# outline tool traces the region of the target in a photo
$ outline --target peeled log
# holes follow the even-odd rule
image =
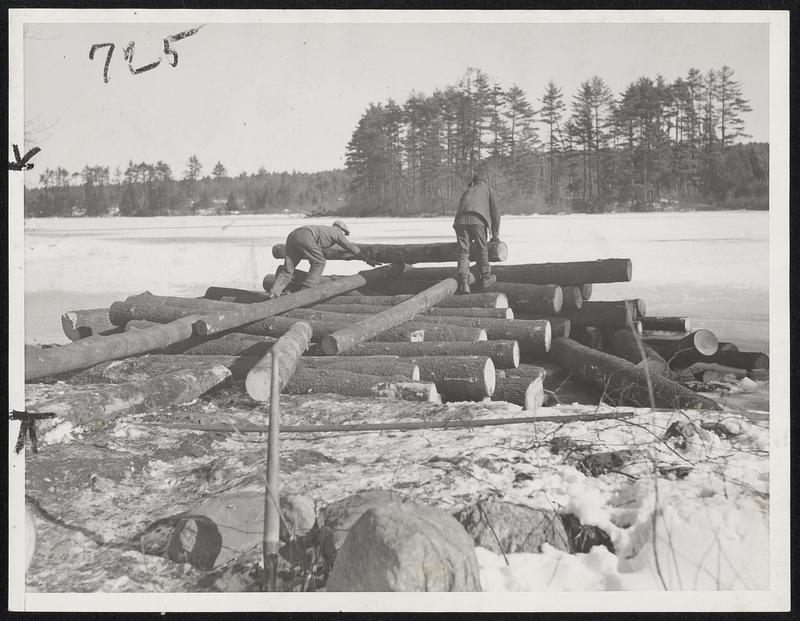
[[[690,331],[690,319],[683,317],[649,316],[645,316],[641,319],[644,330],[648,330],[667,331],[684,333]]]
[[[422,263],[456,262],[459,254],[458,244],[454,242],[448,243],[412,244],[358,244],[360,249],[369,253],[374,260],[381,263],[403,263],[407,264]],[[508,256],[508,247],[503,241],[491,242],[487,244],[490,262],[501,262],[506,260]],[[329,260],[363,260],[342,249],[333,247],[323,250],[325,258]],[[272,254],[275,259],[285,259],[285,244],[275,244],[272,248]],[[474,248],[470,256],[470,260],[474,261],[478,258]]]
[[[603,395],[603,399],[614,405],[623,405],[639,407],[651,407],[647,384],[647,375],[643,369],[627,361],[612,355],[588,348],[570,339],[557,338],[553,340],[550,356],[559,366],[577,375],[592,386]],[[712,400],[695,393],[678,383],[658,375],[650,374],[655,408],[719,410],[720,406]]]
[[[613,332],[607,344],[607,349],[615,355],[641,367],[644,368],[643,360],[636,337],[629,329],[620,329]],[[657,374],[669,378],[673,376],[668,365],[664,358],[643,341],[641,343],[647,362],[647,370],[651,373]]]
[[[514,319],[513,311],[509,308],[443,308],[435,307],[428,309],[419,315],[420,320],[427,315],[442,316],[480,317],[506,319]],[[361,305],[353,304],[330,304],[325,303],[312,306],[309,310],[315,310],[340,313],[376,314],[394,307],[392,306]]]
[[[336,355],[389,329],[412,319],[421,312],[435,305],[447,297],[455,293],[458,287],[457,281],[451,277],[446,279],[396,306],[375,315],[369,316],[353,325],[328,335],[322,340],[322,349],[326,355]]]
[[[300,358],[307,348],[311,340],[312,328],[307,322],[299,321],[290,327],[288,331],[278,339],[271,348],[248,373],[245,384],[248,395],[256,401],[266,401],[270,399],[271,392],[272,366],[277,363],[278,380],[281,390],[285,387],[294,373]]]
[[[433,357],[417,357],[410,359],[419,366],[421,380],[434,382],[440,394],[448,401],[480,401],[487,397],[491,397],[495,389],[495,368],[491,358],[484,356],[435,356]]]
[[[631,280],[632,266],[631,260],[627,258],[614,258],[591,261],[493,266],[492,271],[499,281],[533,284],[556,284],[562,286],[576,285],[581,286],[586,283],[602,283],[627,282]],[[401,278],[429,280],[441,280],[453,274],[453,268],[425,267],[427,268],[413,268],[404,273]],[[474,267],[472,272],[477,275]]]
[[[578,310],[582,307],[583,301],[582,291],[580,286],[567,286],[562,287],[563,299],[562,311],[568,311]]]
[[[446,323],[454,325],[468,326],[485,329],[490,340],[518,340],[520,347],[521,353],[529,355],[543,354],[549,351],[551,339],[551,327],[548,320],[513,320],[478,318],[456,317],[440,317],[426,316],[424,321],[435,323]]]
[[[156,327],[89,339],[82,339],[71,344],[34,351],[26,349],[25,356],[25,380],[29,381],[91,366],[107,360],[118,359],[163,348],[191,337],[193,323],[197,320],[197,316],[188,316],[170,323]]]
[[[169,347],[159,352],[167,354],[210,355],[246,355],[262,357],[267,353],[272,345],[276,342],[277,338],[257,335],[237,333],[230,333],[223,335],[215,335],[207,337],[193,337],[183,342]]]
[[[518,367],[520,359],[520,353],[517,341],[511,340],[495,340],[476,342],[432,342],[402,343],[366,343],[356,346],[341,355],[344,356],[370,356],[395,355],[404,358],[451,356],[486,356],[492,360],[496,368],[506,369]],[[313,347],[309,353],[315,353]]]
[[[355,275],[345,277],[328,282],[294,293],[290,293],[269,301],[243,305],[241,309],[205,314],[196,322],[195,330],[198,335],[207,335],[241,327],[247,324],[332,297],[363,286],[389,276],[396,275],[403,270],[405,266],[392,265],[363,271]]]
[[[544,372],[538,377],[508,377],[503,370],[497,370],[496,377],[495,393],[491,396],[493,401],[502,401],[522,406],[526,410],[533,412],[543,404],[545,396],[543,379]]]
[[[77,426],[111,421],[119,416],[156,410],[168,406],[192,401],[229,377],[231,373],[227,368],[217,365],[209,365],[204,370],[179,371],[140,382],[133,382],[120,384],[94,385],[89,389],[82,391],[75,391],[63,396],[31,405],[26,409],[33,412],[50,412],[69,421]]]
[[[644,341],[664,358],[671,368],[686,368],[695,362],[706,361],[706,357],[716,355],[718,348],[718,341],[715,335],[708,330],[701,329],[677,339],[657,339],[649,337],[644,337]]]
[[[73,310],[62,314],[61,318],[62,326],[65,335],[72,341],[76,341],[90,336],[99,335],[105,335],[119,333],[121,330],[109,321],[108,312],[107,308],[97,309]]]
[[[388,381],[385,377],[353,373],[333,368],[303,368],[296,371],[283,392],[290,394],[329,393],[355,397],[375,397],[392,399],[441,403],[435,384],[424,382],[408,382]]]
[[[474,293],[465,295],[455,295],[441,301],[435,308],[448,309],[474,308],[497,309],[510,308],[506,294],[500,293]],[[373,296],[356,294],[352,295],[347,294],[333,298],[324,302],[326,304],[336,304],[384,306],[394,306],[411,298],[413,294],[404,294],[391,296],[377,295]]]

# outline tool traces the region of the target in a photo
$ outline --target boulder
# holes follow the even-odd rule
[[[327,583],[327,591],[372,592],[481,591],[479,569],[472,539],[454,518],[442,510],[411,502],[391,503],[367,509],[353,525],[337,555]]]
[[[547,543],[560,550],[569,551],[569,537],[558,514],[553,509],[540,509],[503,501],[489,501],[474,505],[458,513],[455,517],[472,537],[475,545],[485,548],[497,554],[522,553],[541,553],[542,544]]]

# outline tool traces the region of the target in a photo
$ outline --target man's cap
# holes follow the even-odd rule
[[[339,228],[348,236],[350,235],[350,231],[348,227],[343,221],[339,220],[338,220],[333,223],[333,226]]]

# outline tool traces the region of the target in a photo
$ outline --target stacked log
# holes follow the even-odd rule
[[[670,378],[672,374],[666,360],[629,329],[621,329],[613,332],[609,344],[609,351],[617,356],[644,368],[646,359],[646,367],[649,372]]]
[[[459,248],[456,242],[450,243],[414,244],[359,244],[359,248],[364,252],[368,253],[373,260],[382,263],[402,263],[406,264],[421,263],[456,262],[459,255]],[[501,262],[506,260],[508,255],[507,245],[501,241],[490,241],[487,245],[489,262]],[[329,260],[360,260],[362,259],[342,249],[331,247],[323,251],[325,258]],[[285,244],[275,244],[272,248],[272,254],[275,259],[285,259]],[[470,260],[475,261],[478,257],[474,248],[471,253]]]
[[[583,302],[582,287],[573,285],[562,287],[563,299],[563,310],[568,312],[578,310],[582,307]]]
[[[371,397],[440,403],[441,399],[433,382],[417,382],[395,381],[383,377],[346,371],[334,368],[323,367],[321,368],[300,368],[292,377],[283,391],[289,394],[331,393],[354,397]]]
[[[524,410],[534,411],[543,404],[545,397],[544,380],[546,373],[541,367],[533,367],[538,371],[523,375],[513,376],[504,370],[496,370],[496,377],[495,391],[492,397],[493,401],[503,401],[522,406]]]
[[[493,308],[500,309],[509,308],[508,297],[503,293],[494,293],[484,292],[452,296],[441,301],[435,308],[446,309],[464,309]],[[348,294],[332,298],[323,303],[328,304],[347,304],[357,306],[369,305],[378,306],[393,306],[412,298],[413,294],[390,295],[386,296],[376,295],[363,295],[354,293],[353,295]]]
[[[490,357],[483,356],[430,356],[410,358],[419,368],[421,381],[435,382],[438,392],[448,401],[479,401],[492,396],[495,390],[495,367]]]
[[[446,317],[450,316],[465,317],[478,317],[504,319],[514,319],[513,310],[509,308],[444,308],[434,307],[423,311],[419,317],[423,318],[427,315]],[[336,313],[375,314],[392,308],[392,306],[362,305],[350,304],[330,304],[325,303],[315,305],[307,310],[313,310]]]
[[[691,330],[691,323],[689,319],[684,317],[648,316],[641,319],[644,331],[654,331],[677,332],[683,333]]]
[[[672,369],[677,369],[685,368],[696,362],[702,361],[705,357],[712,356],[717,353],[718,341],[713,333],[705,329],[700,329],[679,338],[672,338],[668,339],[662,338],[644,337],[644,341],[664,358]]]
[[[307,348],[311,339],[312,329],[308,323],[299,320],[285,334],[280,337],[270,349],[253,367],[249,372],[246,379],[246,389],[249,396],[256,401],[269,401],[272,388],[272,367],[277,364],[278,386],[282,389],[286,386],[294,373],[300,358]]]

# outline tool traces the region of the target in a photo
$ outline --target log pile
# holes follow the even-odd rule
[[[629,258],[579,262],[492,266],[498,281],[486,290],[456,296],[455,268],[419,267],[394,264],[348,276],[327,276],[316,287],[302,288],[304,274],[298,269],[287,294],[270,301],[263,292],[211,286],[198,298],[153,295],[148,291],[114,303],[109,308],[68,311],[62,317],[64,332],[72,344],[44,349],[26,348],[26,382],[63,379],[74,385],[86,385],[86,393],[70,393],[74,407],[60,402],[37,403],[38,411],[62,411],[77,421],[105,420],[148,407],[188,401],[222,383],[244,390],[256,401],[269,401],[271,369],[275,355],[281,392],[296,394],[323,393],[432,402],[502,400],[534,411],[564,384],[575,381],[598,398],[616,405],[715,409],[717,403],[687,388],[687,379],[765,377],[769,357],[759,352],[740,352],[734,344],[720,344],[709,330],[690,331],[688,318],[647,316],[644,299],[594,300],[592,283],[629,282],[633,269]],[[373,257],[410,263],[453,261],[451,244],[372,247]],[[505,259],[505,245],[493,248],[493,260]],[[273,281],[268,275],[262,283],[267,290]],[[331,259],[352,259],[332,252]],[[284,250],[276,246],[273,251],[277,258]]]

